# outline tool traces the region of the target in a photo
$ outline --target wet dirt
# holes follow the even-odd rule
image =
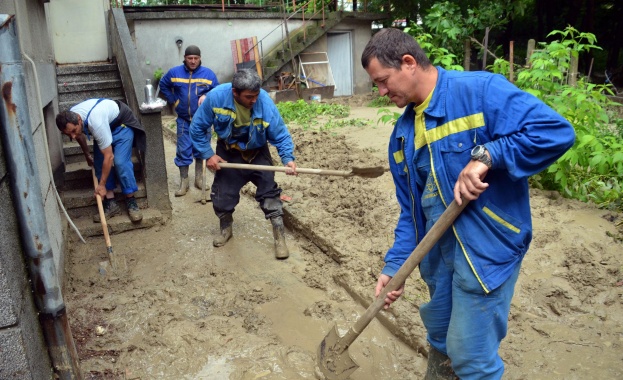
[[[297,177],[274,174],[289,201],[285,203],[288,245],[292,256],[284,262],[274,259],[272,229],[253,198],[254,186],[246,186],[234,216],[234,237],[222,248],[213,248],[212,240],[219,228],[210,203],[201,205],[201,191],[194,188],[184,197],[173,197],[180,175],[172,162],[176,147],[167,141],[165,147],[173,216],[166,225],[110,236],[116,254],[124,257],[128,269],[101,275],[97,265],[106,259],[106,248],[102,237],[72,243],[66,267],[65,300],[85,379],[314,379],[316,349],[333,324],[343,335],[372,301],[374,286],[387,248],[391,245],[398,212],[390,173],[373,179],[302,174]],[[550,193],[532,190],[534,240],[522,267],[511,310],[508,335],[499,350],[506,365],[505,379],[556,379],[619,378],[623,375],[623,273],[622,216]],[[360,366],[351,379],[422,379],[426,368],[426,336],[418,314],[418,305],[428,299],[425,286],[416,272],[408,279],[405,296],[388,311],[382,311],[348,350]],[[354,167],[386,166],[386,145],[392,127],[378,123],[377,109],[364,106],[366,99],[354,98],[338,100],[352,105],[350,118],[370,121],[364,125],[322,129],[322,124],[290,127],[297,148],[295,153],[299,167],[348,170]]]

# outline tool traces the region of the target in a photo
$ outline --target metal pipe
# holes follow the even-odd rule
[[[40,322],[54,369],[59,379],[82,379],[78,363],[77,353],[71,333],[49,238],[37,166],[36,153],[32,136],[23,67],[20,52],[14,15],[0,14],[0,64],[0,84],[2,96],[0,107],[0,134],[4,150],[8,175],[20,231],[20,238],[30,274],[35,303],[40,313]]]

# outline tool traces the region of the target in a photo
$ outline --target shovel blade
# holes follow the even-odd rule
[[[389,169],[379,166],[374,167],[352,167],[351,170],[352,175],[367,178],[376,178],[384,174]]]
[[[343,380],[348,379],[353,372],[359,368],[358,364],[351,358],[347,348],[345,349],[339,344],[340,338],[335,324],[322,341],[317,350],[317,368],[326,380]]]

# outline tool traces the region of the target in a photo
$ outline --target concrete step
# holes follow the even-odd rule
[[[104,62],[97,62],[99,63],[77,64],[73,64],[57,65],[56,70],[57,76],[62,75],[87,74],[90,73],[95,73],[109,71],[118,71],[116,63]]]
[[[120,80],[121,78],[116,66],[110,66],[109,70],[94,72],[83,73],[81,72],[62,75],[57,73],[57,81],[60,86],[66,84],[84,82],[90,82],[102,80]]]
[[[85,216],[92,216],[97,213],[97,202],[93,194],[93,187],[89,188],[77,189],[63,191],[60,195],[66,210],[70,217],[75,218],[79,218]],[[147,201],[147,191],[145,191],[145,184],[141,183],[138,183],[138,191],[133,195],[136,197],[136,201],[141,208],[148,206]],[[121,194],[121,190],[118,186],[114,191],[115,197],[121,208],[125,210],[125,195]]]
[[[62,111],[67,110],[71,107],[85,100],[96,98],[101,98],[116,99],[125,101],[125,95],[122,87],[116,87],[114,88],[99,89],[93,90],[88,90],[73,92],[59,93],[59,109]]]
[[[108,228],[109,236],[127,231],[143,228],[148,228],[164,224],[165,220],[159,210],[146,208],[141,210],[143,214],[143,218],[141,222],[135,223],[131,222],[125,209],[125,205],[122,204],[123,214],[107,219],[106,222]],[[91,210],[91,214],[85,215],[78,217],[72,217],[73,222],[84,238],[103,235],[102,224],[93,222],[92,215],[98,211],[96,207]],[[116,247],[113,239],[110,240],[114,251]],[[105,253],[105,243],[102,239],[102,246]],[[75,233],[71,228],[69,233]]]
[[[93,91],[111,89],[122,88],[122,84],[121,80],[96,80],[94,81],[84,81],[68,83],[59,83],[58,90],[59,96],[62,94],[87,91]]]
[[[81,93],[84,98],[77,99],[69,94],[65,94],[62,98],[67,99],[63,101],[59,95],[59,110],[60,112],[68,110],[75,105],[87,99],[105,97],[109,99],[122,101],[125,103],[126,101],[125,96],[122,91],[110,96],[99,96],[99,91],[98,93],[92,92],[94,93]]]
[[[82,154],[74,157],[79,157],[82,159],[78,160],[77,159],[72,163],[66,163],[64,177],[65,181],[78,179],[86,177],[92,178],[91,169],[88,165]],[[136,173],[141,171],[141,167],[140,162],[137,156],[133,155],[131,160],[134,165],[134,172]]]

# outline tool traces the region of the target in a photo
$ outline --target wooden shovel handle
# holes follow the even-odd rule
[[[463,199],[462,204],[460,206],[453,200],[452,202],[414,250],[389,282],[383,289],[379,295],[366,311],[349,330],[345,336],[340,341],[341,351],[347,349],[350,345],[383,307],[387,293],[399,289],[408,277],[426,255],[439,240],[467,205],[470,201]]]
[[[279,166],[259,165],[250,164],[230,163],[224,163],[222,162],[218,164],[222,168],[242,169],[251,170],[269,171],[278,172],[285,172],[290,169],[283,167]],[[353,173],[350,171],[344,171],[334,170],[320,169],[298,168],[296,170],[297,173],[308,174],[329,175],[338,176],[353,176]]]
[[[105,215],[103,208],[102,199],[100,195],[96,193],[96,199],[101,223],[106,244],[109,249],[109,251],[112,246],[109,235]],[[92,174],[94,186],[94,189],[96,189],[98,185],[97,178],[93,166],[92,169]]]

